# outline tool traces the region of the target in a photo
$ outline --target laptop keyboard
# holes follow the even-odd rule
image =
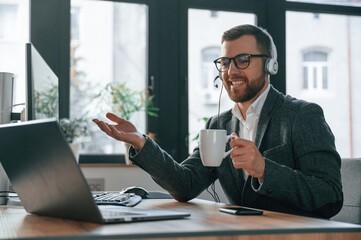
[[[131,207],[137,205],[142,199],[141,197],[133,193],[129,193],[111,192],[92,192],[93,197],[97,205],[114,205]]]

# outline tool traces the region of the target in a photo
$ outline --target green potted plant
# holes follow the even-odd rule
[[[155,117],[159,115],[158,114],[159,109],[155,107],[153,102],[154,96],[150,94],[148,90],[134,90],[127,86],[127,83],[123,82],[112,82],[105,85],[95,97],[98,101],[101,111],[104,112],[104,109],[102,109],[105,105],[111,111],[115,114],[124,119],[130,120],[135,113],[143,111],[149,116]],[[126,164],[130,163],[127,152],[129,148],[129,144],[125,144],[126,150],[125,156],[125,160]]]
[[[85,140],[89,134],[88,125],[88,118],[85,116],[73,119],[64,118],[59,120],[59,124],[64,132],[66,139],[70,146],[73,151],[74,155],[78,158],[79,156],[80,144],[85,141]],[[54,113],[59,112],[57,111],[58,105],[58,87],[54,85],[50,85],[48,88],[43,91],[35,91],[35,110],[37,118],[49,118],[54,116]]]
[[[37,118],[49,118],[54,116],[54,113],[57,113],[59,96],[58,95],[58,86],[52,83],[51,83],[47,86],[46,84],[43,91],[35,91],[34,95],[35,109],[35,114]]]
[[[89,135],[88,124],[88,119],[85,117],[80,117],[82,118],[78,118],[72,119],[64,118],[60,119],[59,123],[63,130],[67,141],[70,144],[76,143],[80,143]]]
[[[66,140],[69,144],[70,148],[71,148],[76,159],[78,161],[79,159],[81,144],[89,135],[88,123],[88,118],[84,117],[83,117],[71,119],[65,118],[59,119],[59,123],[64,133]]]
[[[116,82],[111,82],[106,85],[94,98],[99,99],[102,106],[110,106],[112,111],[120,117],[125,119],[130,120],[134,113],[144,111],[150,116],[156,117],[159,109],[153,105],[153,98],[155,97],[145,90],[134,90],[128,87],[126,83]]]
[[[193,147],[194,144],[198,144],[199,140],[199,131],[195,132],[189,133],[188,134],[185,139],[185,145],[188,147]],[[202,117],[197,119],[199,120],[197,121],[204,123],[204,126],[210,117]]]

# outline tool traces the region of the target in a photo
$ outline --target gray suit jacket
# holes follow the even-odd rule
[[[130,151],[130,159],[150,174],[157,183],[172,194],[178,201],[187,201],[196,197],[213,182],[218,179],[230,203],[240,205],[269,210],[316,217],[330,218],[340,211],[343,201],[340,171],[341,160],[334,143],[334,137],[324,118],[323,111],[318,105],[283,95],[271,86],[268,96],[262,110],[257,129],[255,143],[264,157],[266,164],[264,181],[261,187],[257,186],[258,181],[250,176],[245,182],[242,169],[235,169],[230,158],[225,158],[220,167],[216,168],[203,167],[200,157],[199,148],[195,148],[192,154],[180,164],[175,161],[152,140],[148,138],[144,148],[139,152]],[[227,130],[227,134],[239,131],[239,120],[229,111],[222,113],[219,117],[213,116],[207,123],[206,128],[215,128],[219,127]],[[227,149],[231,148],[227,144]]]

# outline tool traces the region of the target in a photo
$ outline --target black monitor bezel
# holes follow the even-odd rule
[[[26,121],[35,120],[37,119],[36,115],[35,106],[35,97],[34,76],[34,64],[33,55],[35,54],[39,55],[44,64],[48,67],[57,79],[57,86],[59,86],[59,79],[39,52],[32,43],[26,43],[25,46],[26,57],[25,58],[26,64],[25,62],[26,68],[26,89],[25,118]],[[59,91],[58,93],[58,105],[57,113],[58,115],[59,113],[60,108],[59,99]],[[59,117],[57,114],[57,118]]]
[[[34,82],[33,78],[32,61],[32,44],[30,43],[26,43],[26,94],[26,115],[25,117],[27,121],[31,120],[35,120],[35,116],[34,103],[35,105],[34,98]]]

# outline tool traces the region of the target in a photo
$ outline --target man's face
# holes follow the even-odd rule
[[[267,87],[266,82],[267,77],[264,71],[264,58],[256,57],[250,59],[250,63],[248,67],[244,69],[238,69],[232,60],[227,72],[221,72],[223,83],[231,100],[243,103],[248,102],[252,103],[263,91]],[[221,56],[231,58],[241,53],[248,54],[264,54],[258,49],[255,37],[251,35],[244,35],[236,40],[230,41],[224,41],[221,48]]]

